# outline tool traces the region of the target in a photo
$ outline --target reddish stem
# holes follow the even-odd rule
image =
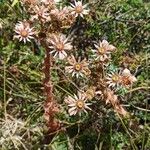
[[[46,49],[46,55],[44,59],[44,66],[43,70],[45,77],[43,81],[44,87],[44,91],[46,95],[46,101],[53,101],[52,92],[52,84],[50,83],[51,79],[51,74],[50,76],[51,71],[50,73],[51,69],[51,64],[50,53],[49,55],[50,51],[47,47]]]
[[[51,80],[51,63],[52,65],[51,61],[50,50],[46,43],[43,43],[46,50],[46,54],[44,60],[44,66],[43,71],[45,76],[43,81],[44,87],[44,91],[46,98],[46,100],[44,106],[45,113],[44,117],[45,117],[48,128],[48,134],[55,132],[59,129],[59,122],[55,119],[55,115],[58,111],[58,107],[55,101],[54,102],[53,93],[53,88]]]

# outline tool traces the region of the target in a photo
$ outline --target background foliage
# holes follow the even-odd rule
[[[64,129],[58,132],[50,144],[46,145],[45,142],[45,136],[44,134],[46,130],[43,117],[43,107],[44,99],[42,87],[42,72],[41,74],[42,63],[44,56],[44,50],[35,42],[25,45],[13,40],[14,30],[15,23],[25,17],[23,13],[23,9],[18,1],[0,0],[0,24],[3,26],[0,29],[0,116],[1,120],[0,139],[0,145],[2,150],[15,149],[34,149],[71,150],[73,149],[78,150],[129,150],[134,149],[145,150],[149,150],[150,144],[150,101],[149,97],[150,75],[150,53],[149,55],[150,47],[150,2],[145,0],[95,0],[83,1],[85,2],[89,2],[90,12],[89,16],[84,19],[79,18],[72,28],[69,31],[74,39],[74,44],[79,49],[79,53],[82,57],[86,56],[93,47],[93,43],[101,39],[106,39],[118,48],[113,57],[112,70],[117,65],[125,66],[131,69],[135,74],[138,79],[137,83],[129,93],[123,93],[126,99],[122,99],[124,105],[128,111],[132,114],[130,118],[123,119],[116,115],[108,106],[104,106],[99,102],[100,109],[95,111],[95,115],[86,116],[83,118],[70,118],[62,107],[62,113],[57,115],[64,125],[65,123]],[[54,89],[55,95],[58,95],[58,102],[64,106],[63,101],[65,91],[72,91],[66,86],[65,82],[61,82],[59,79],[61,74],[59,71],[53,71],[53,78],[55,90]],[[63,1],[63,5],[68,5],[70,1]],[[5,118],[7,112],[7,120]]]

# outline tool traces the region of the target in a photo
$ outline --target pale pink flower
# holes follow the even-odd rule
[[[43,22],[50,21],[50,18],[49,9],[43,5],[40,6],[36,5],[33,7],[33,14],[34,14],[31,18],[31,20],[41,20]]]
[[[18,34],[13,37],[19,39],[19,41],[23,41],[25,44],[27,41],[31,41],[29,40],[35,38],[32,36],[36,33],[32,30],[34,29],[32,27],[31,29],[29,23],[25,22],[21,22],[21,21],[17,23],[15,27],[15,32]]]
[[[86,103],[87,100],[85,94],[84,94],[80,92],[78,92],[78,96],[74,94],[74,97],[69,96],[65,99],[65,103],[68,104],[69,108],[70,107],[68,111],[70,116],[75,115],[78,113],[81,114],[81,112],[83,112],[87,113],[86,109],[91,110],[88,106],[92,104],[90,103]]]
[[[138,80],[136,78],[135,76],[131,74],[130,70],[126,68],[126,69],[123,70],[121,76],[121,83],[122,85],[127,87],[131,85]]]
[[[91,72],[88,67],[88,63],[86,61],[86,59],[85,59],[81,61],[79,59],[77,62],[75,58],[72,54],[69,58],[68,56],[68,63],[72,66],[67,66],[65,67],[65,71],[72,74],[72,76],[76,75],[77,79],[80,75],[81,76],[83,77],[83,75],[89,75]]]
[[[101,41],[103,42],[100,41],[98,45],[96,44],[95,43],[96,50],[93,50],[94,53],[96,53],[96,58],[97,56],[96,60],[99,59],[97,60],[104,61],[109,58],[109,54],[116,49],[113,45],[109,44],[106,40]]]
[[[56,57],[60,59],[63,59],[67,57],[67,53],[66,52],[67,50],[71,50],[72,48],[72,46],[70,42],[68,42],[68,38],[66,38],[66,36],[62,34],[56,35],[55,33],[50,39],[49,41],[51,45],[51,46],[48,47],[53,50],[49,53],[54,54],[54,58],[56,58]]]
[[[83,19],[84,15],[87,15],[89,12],[90,11],[86,9],[87,5],[88,4],[83,5],[82,2],[83,1],[78,1],[74,0],[74,4],[75,5],[71,4],[72,8],[71,6],[71,12],[74,16],[75,14],[75,17],[81,16]]]
[[[119,85],[120,81],[120,77],[119,73],[114,72],[116,73],[112,72],[114,73],[108,74],[108,76],[106,78],[107,82],[106,82],[108,85],[108,87],[116,88],[115,87],[117,88]]]

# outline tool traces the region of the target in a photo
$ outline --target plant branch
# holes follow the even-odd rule
[[[144,87],[139,87],[132,89],[127,92],[128,93],[134,92],[138,90],[149,90],[150,88],[150,87],[146,87],[142,86]]]

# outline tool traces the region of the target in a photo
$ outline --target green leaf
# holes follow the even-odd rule
[[[57,135],[54,139],[54,141],[51,145],[52,150],[68,150],[68,141],[67,136],[63,134],[61,134]]]

